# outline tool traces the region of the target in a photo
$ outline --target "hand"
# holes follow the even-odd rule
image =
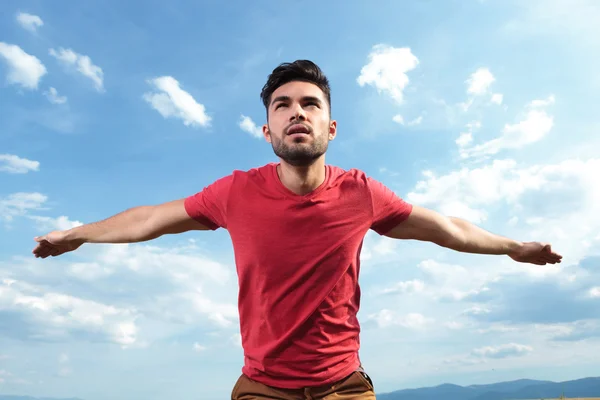
[[[540,265],[561,263],[562,256],[552,250],[550,244],[535,242],[526,242],[517,250],[508,254],[512,259],[518,262],[529,263]]]
[[[77,249],[85,242],[80,239],[73,239],[68,237],[68,231],[54,231],[42,236],[33,238],[38,244],[32,251],[36,258],[46,258],[49,256],[55,257],[60,255]]]

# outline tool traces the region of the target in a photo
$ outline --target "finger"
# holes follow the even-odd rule
[[[38,236],[34,237],[34,240],[38,242],[46,241],[47,240],[45,235],[43,236]]]
[[[39,253],[40,257],[45,258],[54,250],[54,247],[52,246],[47,245],[43,245],[40,250]]]
[[[551,245],[549,244],[542,249],[542,253],[549,256],[555,257],[559,259],[563,258],[561,257],[563,256],[557,253],[558,252],[553,251]]]
[[[49,247],[47,246],[54,247],[49,242],[45,241],[42,241],[38,243],[38,244],[34,249],[33,251],[34,253],[38,253],[44,249]]]
[[[61,254],[61,250],[57,248],[54,249],[50,252],[50,256],[55,257]]]
[[[544,252],[544,255],[551,257],[558,260],[563,258],[564,257],[560,254],[551,250],[547,251],[549,252]]]
[[[42,246],[38,244],[32,251],[33,254],[38,255],[39,253],[42,248]]]
[[[48,249],[44,249],[39,253],[39,257],[43,259],[47,258],[50,252]]]
[[[547,261],[547,262],[554,263],[560,262],[560,258],[552,256],[545,256],[541,258]]]

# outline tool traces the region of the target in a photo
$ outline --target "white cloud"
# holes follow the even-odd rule
[[[381,255],[386,255],[393,254],[399,244],[397,240],[383,236],[378,238],[377,242],[373,245],[372,249],[376,254]]]
[[[67,353],[61,353],[58,358],[59,369],[58,372],[58,376],[62,377],[66,377],[72,374],[72,370],[69,364],[70,359]]]
[[[38,230],[46,232],[54,230],[67,230],[82,225],[83,223],[79,221],[71,221],[68,217],[64,216],[60,216],[55,218],[51,217],[30,215],[29,218],[36,221]]]
[[[186,126],[199,127],[207,127],[210,123],[211,117],[206,114],[205,106],[199,103],[187,92],[182,89],[178,81],[174,78],[170,76],[164,76],[149,80],[149,83],[159,92],[148,92],[143,95],[143,99],[147,102],[165,118],[174,118],[181,119]]]
[[[473,355],[487,358],[491,358],[498,359],[517,356],[523,356],[532,352],[533,348],[530,346],[520,344],[512,343],[496,346],[488,346],[480,348],[474,349],[472,352]]]
[[[50,87],[48,90],[43,93],[48,99],[52,104],[63,104],[67,102],[67,98],[64,96],[59,96],[57,91],[54,87]]]
[[[527,183],[521,180],[521,188],[518,184],[518,177],[515,173],[516,162],[512,160],[495,160],[492,164],[474,169],[463,168],[438,177],[431,171],[424,171],[423,175],[425,179],[418,182],[413,190],[406,195],[408,201],[425,206],[436,206],[440,212],[450,215],[469,217],[479,222],[487,219],[487,214],[483,208],[479,209],[473,208],[476,206],[489,204],[502,199],[510,201],[515,199],[525,190],[522,186]]]
[[[443,300],[456,301],[463,301],[485,294],[491,290],[487,287],[483,286],[476,289],[466,290],[451,290],[450,288],[446,288],[445,293],[439,295],[439,298]],[[488,276],[491,274],[487,274]],[[492,278],[489,279],[492,280]]]
[[[600,298],[600,287],[595,287],[589,290],[589,295],[594,298]]]
[[[481,121],[473,121],[465,125],[467,129],[466,132],[461,132],[460,136],[456,140],[455,142],[461,150],[461,154],[463,157],[467,157],[462,154],[464,148],[471,144],[473,140],[473,132],[481,128]]]
[[[19,46],[0,42],[0,56],[4,59],[8,66],[7,82],[11,84],[17,84],[26,89],[37,89],[39,83],[41,79],[47,72],[46,68],[38,58],[23,51]]]
[[[421,314],[417,313],[409,313],[398,321],[399,325],[408,328],[414,329],[418,329],[423,327],[433,322],[433,319],[427,318]]]
[[[519,166],[514,160],[495,160],[490,164],[473,169],[463,168],[438,177],[430,171],[423,172],[425,179],[418,182],[416,186],[406,197],[408,201],[433,208],[445,214],[459,216],[475,222],[485,221],[488,217],[486,210],[501,205],[509,206],[502,215],[507,220],[517,217],[520,221],[536,217],[543,217],[543,224],[524,225],[520,234],[533,240],[543,240],[557,243],[562,254],[569,254],[568,263],[576,263],[587,254],[593,254],[594,244],[600,244],[596,234],[600,229],[600,186],[597,181],[600,174],[600,158],[587,160],[566,160],[560,163],[547,165]],[[527,273],[548,274],[560,271],[557,266],[546,266],[540,269],[534,266],[522,265],[519,270]]]
[[[230,342],[236,346],[237,347],[242,348],[242,338],[240,333],[236,333],[230,337]]]
[[[598,44],[598,27],[597,22],[600,18],[600,8],[596,0],[533,0],[516,3],[520,12],[515,13],[515,18],[507,22],[504,27],[505,31],[521,37],[529,35],[542,35],[546,37],[557,37],[561,39],[567,38],[570,42],[586,50],[590,47]]]
[[[68,341],[74,334],[84,340],[105,340],[126,347],[139,347],[171,335],[177,335],[189,325],[202,324],[217,327],[219,332],[229,339],[237,329],[238,313],[236,305],[236,284],[231,279],[234,269],[206,258],[197,247],[186,242],[184,247],[173,246],[161,247],[145,244],[121,245],[87,245],[65,258],[44,260],[44,267],[40,268],[37,261],[20,258],[0,265],[0,276],[9,277],[0,288],[0,310],[7,310],[22,315],[22,324],[14,327],[13,334],[21,336],[26,331],[30,340],[45,340]],[[49,291],[38,282],[54,282],[57,275],[66,273],[68,284]],[[130,290],[133,286],[143,291]]]
[[[20,11],[16,16],[17,22],[25,29],[31,32],[36,32],[39,27],[43,26],[43,21],[39,16],[26,13]]]
[[[191,292],[191,291],[176,297],[180,297],[181,300],[185,300],[192,305],[194,311],[205,315],[216,325],[223,328],[232,327],[238,315],[237,308],[231,304],[218,304],[213,301],[204,294],[200,292]]]
[[[192,290],[192,293],[198,293],[196,283],[209,280],[216,283],[225,283],[230,278],[231,272],[223,265],[211,260],[199,257],[193,251],[195,247],[190,247],[190,249],[173,247],[166,248],[150,245],[111,245],[103,247],[101,252],[96,257],[95,261],[106,266],[112,266],[119,269],[124,268],[143,274],[159,274],[167,277],[176,284],[185,286]],[[188,293],[179,293],[183,295]]]
[[[77,71],[92,81],[96,90],[100,92],[104,91],[103,84],[104,73],[100,67],[93,64],[89,56],[77,53],[70,49],[59,48],[59,50],[50,49],[48,53],[69,67],[76,67]]]
[[[423,171],[425,179],[418,182],[414,190],[407,194],[407,199],[415,203],[437,206],[445,214],[451,206],[457,204],[462,204],[465,210],[475,213],[481,217],[486,216],[483,206],[501,201],[510,204],[516,204],[517,200],[527,191],[537,191],[543,189],[561,189],[567,182],[559,181],[550,181],[551,177],[556,174],[580,175],[581,179],[590,179],[585,168],[595,169],[597,161],[591,160],[587,162],[575,161],[567,161],[560,164],[547,166],[519,167],[514,160],[495,160],[490,164],[481,167],[470,169],[465,167],[438,177],[431,171]],[[585,169],[576,172],[577,166]],[[479,206],[483,208],[477,209],[473,208]]]
[[[474,316],[483,315],[491,313],[491,311],[489,308],[477,306],[474,306],[463,311],[461,315],[470,316]]]
[[[385,260],[393,259],[397,253],[397,247],[400,245],[398,240],[378,235],[373,232],[368,232],[365,238],[360,256],[362,261],[372,260],[379,263]]]
[[[478,121],[476,120],[466,124],[467,129],[471,132],[472,132],[481,128],[482,125],[480,121]]]
[[[46,209],[43,205],[47,202],[48,198],[44,195],[36,192],[31,193],[21,192],[8,195],[4,198],[0,197],[0,218],[8,222],[12,221],[16,217],[26,217],[36,222],[36,228],[41,231],[64,230],[70,229],[83,224],[79,221],[73,221],[65,216],[53,217],[41,216],[32,214],[32,212]]]
[[[549,106],[555,103],[555,97],[554,95],[550,95],[547,99],[541,99],[533,100],[530,104],[529,102],[528,107],[533,108],[541,108]]]
[[[411,126],[417,125],[421,124],[423,120],[423,116],[420,116],[416,118],[410,121],[409,121],[408,125]]]
[[[455,141],[458,146],[461,147],[465,147],[469,145],[473,140],[473,138],[472,133],[468,132],[464,132],[460,134],[459,138]]]
[[[207,349],[207,347],[199,344],[200,343],[196,342],[193,345],[193,350],[197,352],[201,352]]]
[[[425,286],[424,282],[419,280],[412,280],[410,281],[401,281],[390,287],[386,288],[381,291],[382,294],[388,294],[403,293],[401,294],[410,293],[417,293],[422,292]]]
[[[600,319],[584,319],[568,323],[559,324],[537,325],[535,326],[536,330],[544,334],[548,334],[552,340],[559,341],[569,341],[573,342],[578,341],[582,341],[589,338],[596,338],[600,337]]]
[[[40,162],[18,157],[17,155],[6,154],[0,154],[0,172],[6,172],[16,174],[23,174],[32,171],[39,171]]]
[[[401,326],[410,329],[421,329],[434,322],[434,320],[426,317],[419,313],[410,313],[401,316],[394,312],[388,309],[381,309],[379,312],[369,315],[366,320],[375,322],[379,328],[384,328],[392,326]]]
[[[475,102],[485,94],[489,93],[489,89],[493,82],[495,82],[495,78],[488,68],[482,67],[473,72],[465,82],[468,86],[466,91],[468,96],[467,100],[456,105],[464,112],[467,112]],[[502,102],[502,94],[493,94],[491,100],[493,102]]]
[[[32,320],[44,326],[45,330],[38,333],[43,337],[63,337],[71,331],[84,330],[93,333],[101,334],[107,340],[124,346],[133,344],[136,340],[136,328],[134,322],[136,315],[135,310],[117,307],[60,293],[46,291],[41,287],[10,279],[4,279],[0,284],[0,310],[25,313]]]
[[[466,83],[469,85],[467,91],[468,94],[477,95],[481,95],[486,93],[491,85],[495,80],[493,75],[488,68],[479,68],[467,79]]]
[[[491,98],[491,102],[495,104],[500,105],[503,103],[503,94],[498,93],[494,93]]]
[[[17,384],[30,384],[32,383],[24,379],[16,377],[14,374],[6,370],[2,369],[1,371],[0,369],[0,384],[4,383]]]
[[[512,326],[501,324],[493,324],[488,327],[484,329],[477,329],[477,333],[481,334],[496,333],[505,333],[518,332],[520,328],[516,326]],[[472,313],[469,315],[480,315],[485,313]],[[490,310],[486,310],[485,314],[491,312]]]
[[[369,85],[374,87],[380,92],[384,92],[393,98],[396,102],[401,103],[404,101],[403,91],[409,83],[408,72],[416,68],[419,62],[418,58],[411,52],[410,48],[397,48],[382,44],[378,44],[373,47],[371,52],[368,57],[369,61],[362,69],[357,81],[360,86]]]
[[[222,294],[219,289],[228,283],[231,277],[231,271],[223,265],[199,254],[195,246],[166,248],[149,245],[111,245],[102,247],[100,252],[82,262],[73,263],[66,267],[70,275],[84,281],[97,280],[122,280],[128,277],[133,282],[138,282],[142,279],[146,279],[150,282],[160,282],[160,290],[153,296],[151,301],[135,306],[140,312],[153,314],[159,318],[180,323],[197,323],[198,316],[204,316],[213,324],[221,328],[232,328],[239,317],[236,305],[227,301],[218,300]]]
[[[239,125],[242,130],[248,133],[253,137],[259,139],[263,137],[263,133],[261,127],[257,126],[253,120],[249,117],[247,116],[241,115],[241,119]]]
[[[481,358],[475,358],[471,356],[459,356],[443,359],[442,363],[444,364],[444,368],[447,368],[447,366],[455,366],[459,367],[479,365],[485,363],[485,360]]]
[[[420,125],[423,119],[423,116],[419,116],[408,122],[406,125],[411,126]],[[403,116],[399,114],[397,114],[392,118],[394,122],[395,122],[401,125],[405,125],[405,122]]]
[[[47,197],[45,195],[35,192],[31,193],[21,192],[11,194],[6,197],[0,197],[0,219],[4,219],[6,221],[11,221],[16,216],[22,216],[33,210],[38,210],[42,208],[41,206],[47,201]]]
[[[459,330],[463,328],[464,326],[464,324],[460,322],[455,321],[451,321],[445,324],[445,325],[448,329],[453,330]]]
[[[426,285],[427,289],[425,293],[435,300],[448,301],[462,301],[468,298],[482,294],[488,291],[486,284],[498,278],[493,274],[498,274],[496,270],[492,270],[491,266],[486,270],[458,265],[439,262],[431,259],[427,259],[418,264],[419,271],[422,271],[427,279]]]
[[[91,261],[93,262],[78,262],[70,264],[66,269],[67,273],[72,276],[84,281],[93,281],[101,279],[109,276],[113,274],[114,270],[112,267],[101,264]]]
[[[0,383],[5,383],[7,378],[11,378],[13,375],[13,374],[3,369],[1,370],[0,371]]]
[[[529,110],[524,119],[515,124],[506,124],[502,131],[502,135],[496,138],[478,145],[468,148],[462,148],[461,153],[462,158],[491,156],[507,149],[517,149],[542,140],[550,131],[554,124],[554,118],[542,110]]]

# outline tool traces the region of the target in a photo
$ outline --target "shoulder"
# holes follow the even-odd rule
[[[269,163],[264,165],[256,167],[251,168],[246,170],[235,170],[229,175],[231,180],[238,182],[251,181],[264,181],[268,180],[272,177],[276,167],[276,163]]]
[[[361,193],[372,199],[381,198],[386,198],[394,193],[393,191],[386,186],[383,182],[369,175],[365,172],[359,169],[353,168],[348,170],[334,166],[327,166],[330,168],[331,178],[331,186],[339,188],[341,190],[348,191],[350,190]]]
[[[369,181],[371,178],[364,171],[355,168],[347,169],[332,165],[327,165],[328,170],[332,182],[336,182],[339,184],[359,186],[365,187],[369,185]]]
[[[275,166],[274,162],[265,165],[251,168],[246,170],[239,169],[233,170],[230,174],[223,176],[215,181],[211,186],[228,187],[244,187],[249,183],[260,184],[258,185],[264,184],[272,179],[273,173]]]

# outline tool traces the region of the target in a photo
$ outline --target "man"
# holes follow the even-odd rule
[[[240,326],[245,358],[242,373],[232,391],[231,399],[375,399],[373,384],[362,367],[359,356],[359,324],[356,316],[360,305],[359,258],[363,239],[369,229],[391,238],[427,241],[461,252],[506,255],[516,261],[540,265],[559,263],[562,257],[551,250],[550,245],[536,242],[523,243],[489,233],[461,219],[447,217],[404,201],[385,186],[357,170],[346,171],[324,163],[329,142],[337,135],[337,122],[331,119],[331,99],[328,81],[318,66],[306,59],[279,65],[269,77],[260,95],[267,111],[267,122],[263,127],[264,136],[280,160],[248,171],[237,171],[212,183],[194,195],[160,205],[135,207],[102,221],[63,231],[56,231],[35,239],[38,243],[33,252],[36,257],[56,256],[76,249],[84,243],[129,243],[147,241],[164,235],[196,230],[227,229],[232,239],[239,282],[239,302]]]

